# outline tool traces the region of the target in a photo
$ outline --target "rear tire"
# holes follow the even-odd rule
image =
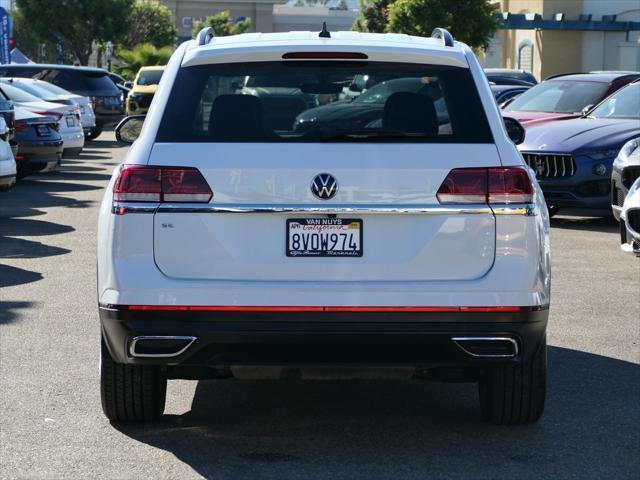
[[[479,383],[480,404],[484,419],[492,423],[513,425],[534,423],[539,419],[544,410],[546,391],[546,337],[541,343],[536,353],[530,362],[517,365],[508,365],[490,368],[485,373]]]
[[[112,358],[103,340],[101,344],[100,387],[103,412],[111,422],[142,422],[156,420],[162,416],[165,407],[167,380],[162,374],[159,367],[146,365],[128,365],[116,363]]]
[[[88,141],[95,140],[102,132],[104,127],[98,126],[95,127],[90,130],[90,131],[85,134],[85,139]]]

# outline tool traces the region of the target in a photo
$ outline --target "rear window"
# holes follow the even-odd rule
[[[361,62],[271,62],[197,66],[183,68],[179,71],[160,125],[157,142],[349,142],[368,141],[440,143],[492,143],[492,138],[486,118],[470,72],[463,68],[409,64]]]
[[[588,115],[597,118],[639,119],[640,119],[640,83],[634,83],[616,92],[610,96],[601,104]]]
[[[46,81],[70,91],[99,91],[112,92],[116,95],[119,91],[110,78],[105,73],[97,72],[90,72],[78,70],[77,71],[64,69],[59,70],[49,70],[38,76],[39,79]]]
[[[38,102],[42,100],[40,98],[17,87],[13,85],[8,84],[4,82],[0,82],[0,87],[5,95],[12,101],[21,103],[24,102]]]
[[[149,70],[140,72],[137,80],[137,84],[141,86],[156,85],[160,82],[163,72],[162,70]]]
[[[570,113],[580,112],[586,106],[598,103],[605,93],[609,85],[608,83],[587,81],[572,81],[550,80],[542,83],[528,90],[506,107],[505,111],[528,111],[537,112]]]

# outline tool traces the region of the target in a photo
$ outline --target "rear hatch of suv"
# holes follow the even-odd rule
[[[120,91],[109,77],[106,71],[90,69],[76,69],[60,68],[62,69],[48,68],[50,69],[44,70],[34,77],[54,84],[77,95],[84,96],[91,98],[93,105],[94,111],[97,116],[120,116],[123,112],[123,99]]]
[[[437,194],[452,169],[500,167],[500,160],[471,75],[466,68],[396,63],[308,61],[292,67],[286,62],[243,63],[182,68],[176,80],[148,162],[162,178],[164,201],[154,215],[154,255],[157,266],[169,278],[191,280],[258,281],[373,281],[377,282],[462,281],[480,278],[492,268],[495,254],[495,218],[482,196],[462,206],[440,204]],[[268,85],[269,74],[281,82],[284,74],[299,87],[298,91],[315,97],[317,106],[306,105],[303,114],[296,114],[288,128],[269,124],[270,116],[258,96],[248,95],[238,88],[244,78],[256,75]],[[357,75],[385,80],[371,87],[363,101],[341,99],[341,93]],[[188,185],[191,173],[169,168],[176,166],[197,168],[202,177]],[[269,101],[269,108],[280,108]]]

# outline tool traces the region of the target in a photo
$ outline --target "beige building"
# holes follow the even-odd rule
[[[640,0],[501,0],[497,3],[505,19],[505,25],[524,26],[528,23],[528,28],[513,28],[499,30],[485,55],[484,63],[486,67],[521,68],[532,72],[539,80],[555,74],[598,70],[640,70],[640,28],[636,28],[640,20]],[[616,32],[616,28],[626,28],[627,22],[634,22],[634,30]],[[535,24],[543,28],[529,28]],[[509,18],[506,13],[514,16]]]
[[[282,4],[287,0],[226,0],[222,1],[212,0],[161,0],[161,3],[168,7],[176,21],[179,37],[190,38],[192,30],[197,21],[202,21],[207,17],[223,11],[229,11],[232,19],[250,18],[252,23],[251,31],[258,32],[274,32],[273,15],[273,5]]]
[[[161,0],[161,2],[170,9],[176,22],[179,37],[189,38],[196,22],[204,20],[208,16],[224,11],[229,11],[232,19],[245,18],[250,18],[252,23],[251,32],[276,32],[310,30],[320,30],[323,20],[327,22],[330,30],[350,30],[357,15],[357,10],[338,10],[320,6],[308,6],[296,7],[289,5],[285,5],[286,0]]]
[[[273,12],[274,31],[278,32],[297,31],[320,31],[323,21],[326,21],[329,31],[346,31],[351,30],[357,16],[358,10],[342,10],[332,9],[321,6],[313,6],[299,7],[288,5],[274,5]]]

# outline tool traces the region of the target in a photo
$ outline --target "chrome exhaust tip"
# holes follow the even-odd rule
[[[129,353],[131,357],[138,358],[167,358],[179,356],[187,350],[196,340],[196,336],[156,336],[146,335],[144,336],[137,336],[133,338],[129,347]]]
[[[509,337],[452,337],[452,341],[465,353],[470,356],[477,358],[513,358],[517,356],[519,352],[518,342],[514,339]]]

